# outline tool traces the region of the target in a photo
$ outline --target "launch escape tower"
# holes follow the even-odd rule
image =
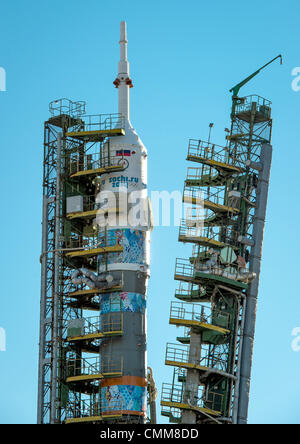
[[[197,424],[211,423],[228,424],[246,424],[247,418],[256,311],[265,218],[272,155],[271,138],[272,129],[271,102],[259,96],[238,97],[239,89],[259,72],[262,68],[232,89],[231,129],[227,131],[225,147],[200,140],[189,140],[187,160],[196,166],[189,167],[184,186],[183,201],[191,206],[179,229],[179,241],[193,244],[193,251],[190,259],[176,259],[175,280],[180,282],[175,295],[176,301],[171,303],[169,323],[185,329],[177,338],[177,343],[167,343],[165,364],[174,367],[172,383],[163,384],[161,397],[162,415],[168,417],[170,422]]]
[[[38,406],[38,423],[142,423],[155,420],[155,403],[156,391],[151,368],[147,369],[146,340],[146,297],[149,272],[150,223],[132,225],[127,219],[132,205],[127,203],[133,191],[138,193],[140,200],[147,201],[147,151],[130,123],[129,110],[129,90],[132,86],[127,58],[126,24],[122,21],[121,28],[119,74],[114,83],[119,91],[119,113],[104,115],[85,115],[85,102],[73,102],[64,98],[50,104],[51,115],[44,128],[44,155],[41,301]],[[147,392],[150,412],[147,419]]]

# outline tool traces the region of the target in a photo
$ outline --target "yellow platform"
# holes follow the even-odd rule
[[[228,377],[234,379],[236,378],[232,375],[221,370],[215,368],[203,366],[200,365],[187,362],[173,361],[165,359],[165,365],[176,367],[178,367],[188,369],[197,370],[204,373],[205,374],[209,377],[210,375],[215,374],[222,376]]]
[[[118,371],[120,372],[112,372],[93,374],[84,374],[76,376],[68,377],[66,380],[67,383],[71,383],[83,381],[89,381],[98,380],[106,378],[110,378],[119,377],[123,375],[122,371]]]
[[[71,220],[73,219],[80,218],[90,218],[94,217],[94,218],[98,215],[103,215],[105,216],[111,214],[119,214],[123,211],[122,210],[118,208],[111,208],[103,210],[101,209],[97,209],[88,211],[80,212],[76,212],[67,214],[67,218]]]
[[[104,140],[106,137],[115,136],[121,136],[125,135],[125,130],[122,128],[116,128],[114,129],[96,130],[90,131],[86,131],[70,132],[66,133],[66,136],[80,140],[82,140],[82,139],[86,141],[95,142]]]
[[[70,418],[65,421],[65,424],[86,423],[95,422],[100,422],[111,419],[118,418],[122,417],[122,413],[115,412],[117,413],[113,414],[107,415],[106,414],[102,416],[95,416],[76,418]]]
[[[116,292],[122,289],[122,287],[120,286],[115,286],[117,287],[113,287],[105,289],[98,289],[96,288],[94,289],[78,290],[74,292],[69,293],[68,296],[72,298],[79,298],[83,296],[89,296],[93,297],[95,295],[109,292]]]
[[[200,330],[208,330],[213,331],[219,333],[223,335],[227,335],[231,332],[230,331],[221,327],[216,326],[211,324],[205,323],[195,320],[180,319],[174,318],[170,318],[169,323],[173,325],[183,326],[197,328]]]
[[[222,248],[226,246],[226,244],[213,239],[210,239],[206,237],[198,236],[179,235],[179,241],[184,242],[197,243],[201,245],[211,247]]]
[[[196,278],[195,280],[195,277],[191,275],[191,276],[176,274],[175,273],[174,279],[179,281],[190,282],[195,282],[196,284],[197,280]]]
[[[82,381],[89,381],[102,379],[104,378],[103,374],[99,373],[100,374],[95,374],[89,375],[85,374],[76,376],[68,377],[66,380],[67,383],[77,382]]]
[[[229,164],[217,161],[211,159],[207,159],[202,157],[193,155],[188,155],[187,160],[196,162],[204,164],[212,167],[218,170],[221,170],[227,173],[236,174],[234,173],[239,173],[243,172],[243,169],[233,166]]]
[[[90,334],[85,335],[81,336],[68,337],[67,340],[68,342],[87,341],[92,341],[92,340],[104,338],[108,336],[121,335],[123,334],[123,330],[117,330],[119,331],[114,331],[102,332]]]
[[[90,416],[92,417],[87,417],[73,418],[67,419],[65,422],[65,424],[87,423],[92,422],[99,422],[103,420],[104,419],[100,416]]]
[[[99,175],[112,172],[118,171],[122,171],[124,170],[124,166],[122,165],[113,165],[111,166],[103,167],[95,169],[85,170],[79,171],[70,175],[71,178],[73,178],[88,175]]]
[[[209,209],[214,212],[217,213],[226,213],[231,212],[229,213],[239,214],[239,209],[220,204],[215,203],[208,200],[203,200],[203,199],[184,195],[183,198],[183,202],[188,203],[190,203],[196,205],[203,205],[204,208]]]
[[[207,414],[211,416],[221,416],[221,412],[216,411],[206,408],[203,407],[203,408],[197,406],[193,406],[183,403],[175,402],[161,401],[161,406],[165,406],[168,407],[181,409],[188,410],[192,410],[200,413]]]
[[[71,252],[66,253],[66,256],[71,257],[69,258],[80,257],[88,257],[102,254],[123,252],[123,247],[118,245],[114,245],[116,246],[106,247],[99,247],[94,249],[86,250],[78,250]]]
[[[187,362],[174,361],[166,360],[165,363],[165,365],[169,365],[170,366],[197,370],[205,372],[209,371],[213,371],[214,370],[208,367],[202,366],[200,366],[200,365]]]
[[[77,218],[89,218],[96,217],[97,213],[98,210],[93,210],[89,211],[81,212],[68,213],[66,218],[71,220]]]

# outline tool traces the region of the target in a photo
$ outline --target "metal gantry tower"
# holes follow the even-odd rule
[[[173,382],[168,384],[163,384],[161,401],[162,415],[167,416],[171,422],[196,424],[213,423],[228,424],[246,423],[247,416],[256,309],[265,218],[272,152],[271,141],[272,123],[270,102],[258,96],[239,97],[234,93],[231,117],[231,129],[227,131],[226,144],[222,146],[200,140],[189,140],[187,159],[196,166],[189,167],[184,187],[183,201],[190,205],[186,218],[182,220],[179,232],[179,241],[193,244],[193,252],[188,259],[176,259],[175,279],[180,283],[175,295],[177,301],[172,302],[169,323],[183,328],[183,333],[177,337],[177,343],[167,343],[165,364],[174,367]]]
[[[139,199],[149,204],[147,194],[147,151],[129,122],[129,89],[132,85],[127,58],[126,24],[122,22],[121,27],[119,75],[114,83],[119,90],[119,114],[85,115],[85,103],[61,99],[50,103],[50,117],[44,127],[43,225],[41,262],[42,268],[39,370],[38,405],[38,424],[81,423],[136,423],[155,422],[155,405],[156,391],[151,368],[147,373],[146,334],[146,299],[149,274],[149,224],[140,225],[138,220],[128,222],[132,206],[128,205],[132,191],[139,193]],[[147,416],[147,398],[150,412]]]
[[[97,271],[97,257],[119,252],[123,249],[116,240],[107,236],[106,230],[95,229],[93,222],[98,210],[96,201],[97,187],[94,180],[96,176],[115,170],[123,170],[122,158],[103,157],[101,147],[107,138],[124,134],[124,119],[119,115],[85,116],[89,122],[82,120],[82,116],[85,112],[85,104],[81,102],[72,102],[66,99],[61,99],[50,104],[51,118],[45,123],[44,142],[43,218],[41,309],[38,415],[38,423],[63,423],[78,410],[86,413],[89,408],[93,408],[93,416],[100,416],[101,403],[96,400],[99,391],[96,384],[105,367],[106,374],[120,374],[122,370],[122,358],[117,362],[99,360],[99,339],[103,337],[122,334],[122,318],[120,314],[109,319],[100,327],[100,315],[91,317],[83,316],[88,311],[100,311],[99,295],[113,287],[103,282],[102,286],[92,289],[86,287],[88,272]],[[80,270],[81,278],[76,284],[74,273]]]

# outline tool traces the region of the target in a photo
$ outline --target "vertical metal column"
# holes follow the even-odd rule
[[[198,392],[199,380],[199,373],[197,370],[189,369],[187,370],[184,397],[188,399],[183,400],[188,404],[193,405],[197,405]],[[199,362],[201,355],[201,335],[198,334],[191,331],[190,338],[189,363],[197,364]],[[196,415],[195,411],[191,410],[182,410],[182,424],[196,424]]]
[[[48,198],[44,193],[43,200],[42,229],[42,242],[41,265],[41,289],[40,312],[40,323],[39,346],[39,359],[38,382],[38,411],[37,420],[38,424],[42,424],[43,420],[43,407],[42,409],[43,401],[43,395],[45,379],[45,373],[44,369],[45,363],[45,358],[44,354],[45,346],[45,333],[46,313],[47,275],[47,256],[48,230],[48,221],[47,217],[48,211]]]
[[[54,283],[53,319],[53,345],[51,385],[51,412],[50,423],[55,424],[57,417],[56,413],[58,406],[57,407],[58,384],[58,366],[59,344],[59,316],[60,294],[59,270],[60,268],[60,254],[59,250],[60,242],[61,206],[61,145],[62,134],[58,132],[57,139],[57,153],[56,176],[56,191],[55,214],[55,243],[54,262],[55,266]]]
[[[256,278],[251,284],[247,297],[242,351],[240,377],[238,420],[238,424],[247,424],[249,397],[251,372],[255,329],[256,314],[261,263],[265,221],[269,186],[272,155],[272,145],[265,143],[261,147],[260,165],[249,165],[251,168],[260,169],[258,179],[257,196],[253,227],[253,237],[255,244],[251,250],[250,265],[250,270],[256,273]]]

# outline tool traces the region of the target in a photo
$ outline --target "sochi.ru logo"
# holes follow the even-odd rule
[[[300,350],[300,327],[295,327],[292,331],[292,336],[294,336],[295,337],[292,342],[291,346],[293,351],[295,352],[299,352]]]
[[[6,72],[4,68],[2,67],[0,67],[0,91],[4,92],[5,90],[6,92]]]
[[[6,350],[6,333],[4,329],[0,327],[0,352],[5,352]]]

